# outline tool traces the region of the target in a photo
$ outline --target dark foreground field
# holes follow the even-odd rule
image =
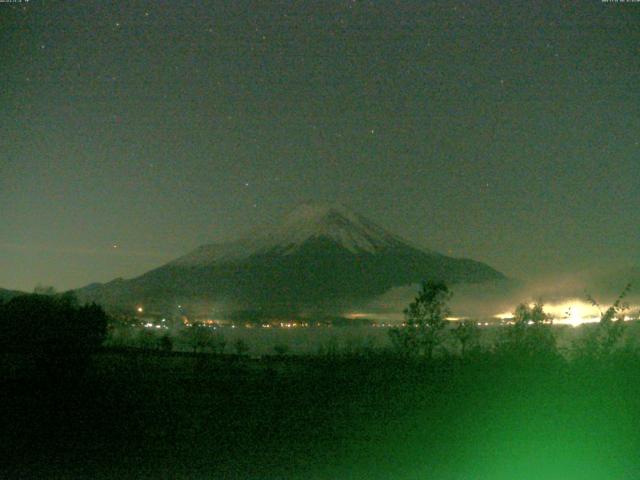
[[[546,362],[532,359],[514,366],[489,355],[465,362],[455,359],[440,360],[430,365],[377,356],[373,358],[331,359],[298,357],[257,361],[158,353],[106,352],[95,354],[84,376],[77,374],[63,382],[40,376],[5,375],[2,387],[2,478],[32,478],[275,479],[524,479],[640,479],[640,358],[622,353],[606,360],[568,364],[558,360]]]

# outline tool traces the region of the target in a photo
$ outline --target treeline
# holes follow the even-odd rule
[[[443,282],[428,281],[423,283],[415,299],[404,311],[405,320],[402,325],[389,330],[389,345],[382,345],[370,336],[356,339],[348,338],[341,343],[336,337],[320,344],[314,356],[323,358],[380,356],[429,361],[435,358],[457,357],[462,359],[490,355],[514,361],[533,357],[551,359],[574,357],[601,358],[620,348],[625,330],[624,314],[628,307],[624,300],[630,289],[629,284],[612,305],[602,311],[599,323],[584,326],[569,348],[559,349],[558,331],[540,303],[519,305],[510,324],[488,329],[495,335],[489,343],[481,341],[484,333],[475,320],[447,321],[451,313],[448,305],[453,293]],[[21,295],[0,303],[0,352],[25,355],[45,369],[70,369],[73,364],[81,364],[103,344],[109,347],[128,347],[148,351],[165,351],[181,350],[196,353],[248,355],[252,346],[242,339],[227,341],[222,331],[197,322],[187,327],[171,328],[147,328],[131,320],[127,321],[111,319],[101,307],[95,304],[80,305],[73,293],[56,294],[52,291]],[[271,355],[281,357],[291,353],[288,345],[280,343],[272,348]]]
[[[86,366],[89,356],[101,346],[106,337],[109,320],[107,315],[100,305],[92,304],[81,305],[73,293],[55,294],[51,293],[43,294],[36,293],[17,296],[6,302],[0,302],[0,353],[7,355],[18,355],[31,361],[40,373],[54,373],[58,375],[73,375]]]
[[[538,358],[559,359],[561,355],[552,319],[544,310],[542,303],[528,304],[519,304],[509,325],[501,326],[495,341],[490,346],[481,346],[479,342],[480,330],[475,320],[461,320],[452,328],[447,328],[449,322],[445,318],[451,314],[448,304],[452,294],[447,285],[441,282],[428,281],[423,283],[419,292],[415,299],[404,312],[406,320],[402,326],[391,329],[389,333],[394,352],[399,356],[432,359],[435,353],[452,354],[444,346],[449,339],[458,344],[459,355],[464,358],[474,353],[491,354],[514,361],[534,357]],[[600,321],[593,325],[586,325],[584,331],[572,344],[568,351],[563,351],[564,356],[597,358],[606,356],[618,348],[625,329],[624,318],[629,305],[623,301],[632,287],[628,284],[612,305],[604,310],[600,306],[592,297],[588,297],[592,304],[600,309]]]

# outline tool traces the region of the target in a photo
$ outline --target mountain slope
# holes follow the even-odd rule
[[[427,278],[441,279],[451,283],[463,282],[472,283],[504,279],[503,275],[485,264],[467,259],[456,259],[418,248],[383,229],[367,219],[340,206],[307,205],[297,208],[274,228],[256,232],[240,241],[223,244],[205,245],[188,254],[132,280],[119,280],[103,285],[93,285],[78,292],[81,297],[115,305],[123,305],[141,302],[154,304],[200,302],[222,305],[234,309],[254,309],[273,312],[296,312],[312,308],[331,309],[381,294],[393,287],[415,283]]]

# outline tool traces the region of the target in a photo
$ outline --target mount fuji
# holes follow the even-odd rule
[[[293,313],[317,309],[328,311],[375,297],[394,287],[413,284],[425,279],[439,279],[451,283],[478,283],[505,279],[504,275],[485,264],[468,259],[450,257],[415,246],[382,228],[366,218],[340,205],[303,204],[289,214],[275,227],[259,230],[237,241],[205,245],[158,268],[130,280],[118,279],[105,284],[93,284],[76,291],[81,298],[100,302],[108,306],[131,307],[136,304],[163,306],[180,302],[188,304],[224,305],[225,309],[245,310],[275,313]]]

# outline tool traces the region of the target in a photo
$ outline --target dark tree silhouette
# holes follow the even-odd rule
[[[470,319],[468,319],[459,321],[457,327],[453,330],[453,334],[460,344],[461,348],[461,355],[464,359],[466,355],[467,349],[471,343],[476,341],[478,339],[480,332],[476,322]]]
[[[136,337],[136,343],[139,348],[146,352],[156,350],[160,348],[160,344],[159,339],[155,331],[145,327],[143,327],[138,330]]]
[[[15,297],[0,307],[0,349],[5,352],[17,353],[35,359],[38,370],[58,374],[71,373],[84,366],[89,355],[101,345],[106,335],[108,317],[102,308],[95,304],[79,305],[75,296],[71,292],[58,295],[27,294]]]
[[[242,356],[246,354],[249,350],[249,347],[245,341],[241,339],[237,339],[233,344],[235,351],[238,356]]]
[[[621,293],[610,307],[603,311],[600,305],[591,295],[587,295],[587,298],[591,304],[599,309],[600,315],[600,320],[595,328],[590,329],[584,337],[578,341],[574,348],[579,355],[594,357],[605,356],[611,353],[619,342],[624,332],[624,313],[630,307],[624,300],[631,290],[632,284],[628,283]]]
[[[510,354],[517,358],[542,357],[553,357],[557,355],[556,340],[552,330],[552,318],[544,312],[542,303],[538,302],[531,306],[523,303],[517,306],[514,313],[513,324],[507,330],[502,342],[497,347],[498,352]]]
[[[171,352],[173,349],[173,340],[167,333],[160,338],[159,345],[160,349],[165,352]]]
[[[210,329],[204,325],[198,322],[195,322],[182,331],[182,335],[187,344],[191,347],[194,353],[205,350],[204,349],[208,344],[211,333]]]
[[[223,334],[219,332],[215,332],[209,339],[208,346],[211,351],[216,354],[220,355],[224,354],[227,344],[227,342]]]
[[[444,282],[434,281],[427,281],[422,283],[420,291],[415,299],[404,312],[405,316],[405,325],[401,328],[391,329],[389,333],[393,344],[403,354],[412,356],[425,355],[428,359],[432,358],[434,350],[442,343],[442,333],[447,323],[446,318],[450,312],[447,304],[453,294]]]
[[[203,352],[208,349],[211,352],[217,354],[223,354],[227,343],[223,335],[212,328],[199,322],[195,322],[183,332],[183,337],[187,344],[190,345],[194,353]]]

